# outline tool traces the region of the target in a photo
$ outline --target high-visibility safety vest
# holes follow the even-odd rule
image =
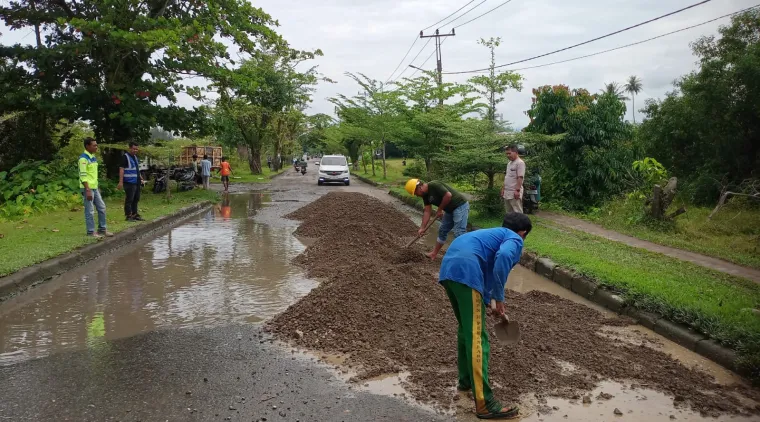
[[[124,174],[123,178],[125,183],[132,184],[137,184],[139,180],[138,172],[139,166],[139,162],[137,158],[128,153],[125,154],[128,163],[128,167],[124,169]]]
[[[98,189],[98,162],[95,156],[86,151],[84,151],[80,156],[78,160],[80,188],[84,188],[83,182],[87,182],[90,189]]]

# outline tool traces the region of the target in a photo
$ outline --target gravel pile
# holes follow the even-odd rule
[[[351,354],[347,364],[359,369],[359,380],[403,370],[410,372],[407,388],[418,400],[451,407],[456,381],[456,322],[443,288],[437,284],[438,263],[425,259],[418,244],[405,251],[397,233],[388,229],[386,216],[398,211],[367,196],[365,201],[356,201],[362,194],[349,194],[354,203],[371,203],[372,213],[361,207],[354,216],[348,207],[343,211],[353,223],[346,225],[346,230],[332,231],[319,239],[295,260],[311,274],[327,280],[270,322],[270,329],[282,338],[291,340],[300,346],[328,352]],[[530,393],[580,399],[604,379],[630,382],[672,394],[676,405],[686,405],[707,415],[726,413],[760,413],[760,408],[748,408],[735,397],[734,391],[760,401],[759,392],[737,386],[727,387],[716,384],[710,376],[684,366],[666,354],[647,347],[598,335],[604,326],[621,326],[629,323],[626,319],[606,317],[593,309],[544,292],[533,291],[523,294],[508,291],[507,307],[510,317],[521,324],[522,340],[517,346],[502,346],[493,335],[492,326],[496,321],[488,317],[489,331],[492,335],[490,376],[497,397],[505,401],[517,401],[522,394]],[[317,202],[308,206],[308,215],[314,215]],[[290,215],[303,216],[302,209]]]
[[[346,192],[330,192],[311,203],[285,216],[285,218],[303,221],[294,234],[301,236],[310,237],[318,237],[330,234],[338,230],[343,230],[343,226],[353,223],[363,223],[365,220],[381,227],[386,231],[396,236],[415,236],[418,228],[405,214],[375,198],[363,194]]]

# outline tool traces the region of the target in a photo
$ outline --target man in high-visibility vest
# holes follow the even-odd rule
[[[85,220],[86,224],[87,235],[97,238],[102,238],[104,235],[110,237],[114,235],[106,229],[106,207],[98,188],[98,162],[95,154],[98,148],[97,141],[92,138],[87,138],[83,141],[85,150],[80,156],[78,160],[80,187],[83,196]],[[95,231],[94,208],[98,211],[98,228],[97,232]]]
[[[138,212],[138,205],[140,197],[142,182],[142,178],[139,172],[139,162],[137,155],[139,148],[136,142],[129,142],[129,151],[123,155],[119,171],[119,182],[117,189],[124,189],[126,195],[124,209],[126,221],[144,221]]]

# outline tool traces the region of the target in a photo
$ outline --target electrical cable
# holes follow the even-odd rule
[[[411,61],[410,64],[414,62],[424,50],[433,38],[429,38],[428,40],[423,46],[420,50]],[[401,77],[406,71],[409,67],[407,65],[396,78],[396,80],[400,79]]]
[[[603,35],[589,40],[566,47],[546,53],[513,62],[495,66],[495,68],[501,68],[533,60],[551,55],[587,44],[627,31],[644,25],[676,14],[704,4],[713,0],[704,0],[694,4],[640,23]],[[473,70],[450,72],[444,72],[444,74],[458,74],[475,73],[490,70],[490,68],[485,68]]]
[[[760,5],[760,4],[732,13],[728,14],[697,24],[686,27],[666,33],[650,38],[636,42],[601,51],[594,53],[568,59],[534,66],[512,69],[506,69],[510,71],[519,71],[544,67],[573,61],[581,59],[595,56],[614,51],[641,44],[664,37],[670,35],[681,32],[711,23],[721,19],[739,14],[750,10],[757,9]]]
[[[455,22],[465,16],[472,11],[487,1],[488,0],[483,0],[459,16],[439,26],[438,29],[451,24]]]
[[[431,28],[435,26],[454,15],[463,9],[467,6],[475,1],[476,0],[471,0],[463,6],[458,9],[454,12],[435,23],[427,27],[422,29],[422,31],[424,31]]]
[[[435,49],[426,59],[420,66],[416,67],[415,66],[415,71],[408,77],[411,78],[426,64],[435,53]],[[445,39],[441,42],[441,46],[445,43],[448,38],[443,38]]]
[[[387,79],[385,83],[388,83],[393,77],[393,76],[402,64],[409,54],[416,43],[420,38],[415,35],[415,38],[412,44],[409,48],[404,56],[398,64],[391,74]]]
[[[461,27],[488,14],[512,1],[513,0],[508,0],[504,2],[484,13],[462,24],[456,26],[454,29],[460,28]]]

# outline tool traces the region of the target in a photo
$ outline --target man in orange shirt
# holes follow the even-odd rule
[[[221,175],[221,180],[224,186],[224,192],[228,192],[229,186],[229,178],[232,174],[231,166],[227,161],[227,157],[222,157],[222,161],[220,167],[219,172]]]

